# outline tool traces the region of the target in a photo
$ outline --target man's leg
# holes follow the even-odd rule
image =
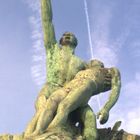
[[[46,103],[48,96],[49,98],[50,92],[48,89],[49,88],[47,84],[45,84],[43,88],[41,90],[39,94],[35,103],[36,112],[32,119],[29,123],[25,131],[24,136],[27,137],[29,136],[35,131],[38,119],[41,113],[43,108],[44,108],[44,106]]]
[[[79,119],[80,117],[80,123],[82,123],[82,135],[84,139],[85,140],[97,140],[98,136],[97,128],[96,123],[96,116],[89,105],[87,104],[86,106],[82,107],[77,110],[76,115],[77,113],[79,117],[80,115]]]
[[[49,124],[53,119],[57,109],[58,105],[60,102],[61,101],[62,101],[67,94],[63,88],[59,89],[56,91],[49,97],[44,105],[44,108],[42,109],[38,119],[37,122],[35,132],[34,130],[33,135],[37,135],[43,133],[45,131]]]
[[[25,131],[24,136],[27,137],[31,135],[34,131],[36,129],[36,125],[40,115],[43,108],[42,104],[43,106],[46,102],[46,100],[45,96],[41,95],[43,96],[41,96],[38,98],[38,102],[42,103],[40,104],[38,104],[36,108],[37,108],[36,111],[36,112],[32,119],[29,123]]]
[[[96,88],[94,87],[94,83],[91,80],[87,80],[79,84],[79,87],[76,88],[71,91],[59,105],[57,111],[57,113],[55,117],[49,126],[48,129],[51,129],[49,128],[60,126],[66,123],[69,113],[70,113],[76,109],[86,104],[87,104],[88,101],[92,94],[92,88]],[[77,80],[76,82],[78,82]]]

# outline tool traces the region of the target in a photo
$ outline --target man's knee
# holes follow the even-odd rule
[[[87,120],[95,121],[96,120],[96,116],[92,110],[88,109],[86,109],[85,116]]]
[[[43,95],[39,95],[37,98],[36,103],[35,101],[35,106],[36,110],[38,110],[44,108],[44,106],[46,102],[46,96],[42,94]]]
[[[85,134],[83,137],[84,140],[98,140],[98,135],[96,134],[91,133],[89,134]]]
[[[88,128],[90,129],[85,129],[83,133],[83,136],[84,140],[98,140],[98,133],[96,129],[94,129]]]
[[[81,119],[83,126],[82,133],[83,131],[83,136],[85,140],[96,140],[98,138],[96,124],[96,117],[94,113],[89,105],[87,105],[84,107],[79,108],[79,111]]]
[[[96,116],[89,105],[87,105],[78,109],[80,110],[78,111],[80,115],[82,118],[81,118],[83,122],[86,122],[88,119],[89,122],[93,121],[91,122],[96,121]]]
[[[69,110],[69,103],[67,101],[63,101],[59,104],[57,112],[63,114],[67,114]]]
[[[49,89],[49,88],[48,84],[45,84],[41,90],[40,89],[39,96],[40,96],[44,95],[47,99],[48,98],[50,94]]]

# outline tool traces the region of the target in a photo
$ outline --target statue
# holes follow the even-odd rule
[[[41,0],[41,4],[42,22],[44,34],[44,45],[46,50],[47,60],[47,82],[44,86],[42,90],[40,92],[35,105],[36,109],[36,113],[35,115],[29,124],[25,132],[25,136],[27,136],[31,134],[36,130],[35,134],[40,133],[40,128],[37,133],[37,124],[36,124],[41,113],[45,103],[49,96],[55,91],[60,88],[65,84],[73,79],[77,72],[81,70],[86,69],[86,63],[74,55],[74,52],[78,42],[76,38],[72,33],[68,32],[64,33],[61,39],[60,40],[60,44],[58,45],[56,41],[55,36],[54,29],[52,21],[52,13],[51,4],[50,0]],[[43,127],[44,127],[42,131],[46,129],[44,125]]]
[[[60,44],[58,46],[55,36],[54,29],[52,21],[52,13],[51,4],[50,0],[41,0],[41,6],[42,20],[44,35],[44,45],[46,50],[47,60],[47,82],[44,86],[39,95],[35,104],[36,112],[33,118],[29,123],[24,133],[24,137],[27,138],[43,134],[46,131],[53,128],[63,126],[68,122],[72,122],[75,128],[76,122],[80,122],[79,123],[83,138],[88,140],[92,139],[96,140],[97,138],[96,117],[89,105],[87,103],[91,96],[110,90],[112,87],[112,92],[110,98],[104,107],[99,113],[98,116],[100,116],[100,123],[105,123],[108,119],[109,111],[115,103],[117,101],[120,89],[120,76],[118,70],[114,68],[106,69],[108,68],[103,68],[103,64],[96,60],[92,61],[88,64],[77,57],[73,54],[78,43],[76,36],[69,32],[64,33],[60,40]],[[74,116],[78,111],[79,117],[75,120],[69,116]]]
[[[109,111],[114,105],[117,101],[119,96],[121,85],[121,79],[119,71],[117,68],[105,68],[103,63],[98,60],[92,60],[88,63],[84,62],[79,58],[74,55],[74,52],[78,42],[74,34],[68,32],[64,33],[61,39],[59,44],[57,44],[55,37],[54,29],[52,21],[52,15],[51,0],[41,0],[41,5],[42,19],[44,35],[44,43],[46,51],[47,59],[47,82],[44,86],[40,92],[38,97],[35,103],[36,112],[33,118],[29,123],[26,129],[22,134],[18,135],[9,135],[11,134],[0,135],[0,140],[50,140],[54,139],[61,140],[113,140],[117,139],[122,140],[136,140],[140,139],[140,136],[128,133],[123,130],[117,131],[121,124],[121,121],[116,122],[113,128],[103,129],[97,129],[96,124],[96,116],[92,110],[88,103],[90,97],[101,93],[107,91],[111,90],[110,97],[106,103],[97,115],[97,117],[100,121],[101,125],[102,124],[106,123],[109,117]]]
[[[48,119],[50,115],[51,117],[57,110],[55,117],[48,127],[48,129],[59,126],[64,125],[65,125],[66,122],[69,114],[76,109],[80,107],[84,107],[88,102],[90,98],[90,97],[109,90],[111,89],[112,91],[109,99],[105,105],[100,111],[97,116],[100,117],[100,123],[103,124],[107,122],[109,116],[109,112],[110,110],[116,102],[119,96],[121,84],[120,78],[120,74],[117,68],[104,68],[104,67],[103,63],[97,60],[92,60],[88,69],[78,72],[73,80],[72,80],[63,87],[56,91],[51,95],[47,101],[46,106],[46,112],[43,117],[42,120],[46,117],[46,119]],[[111,83],[109,86],[108,81],[110,84],[110,77],[111,79]],[[57,108],[58,105],[58,110]]]
[[[85,117],[88,113],[84,112],[89,110],[84,109],[89,107],[88,106],[87,104],[91,96],[93,96],[102,92],[108,91],[108,90],[112,89],[112,91],[109,99],[103,108],[98,114],[98,117],[101,116],[100,121],[101,125],[107,122],[109,116],[109,112],[112,107],[116,102],[119,96],[121,84],[119,71],[115,68],[104,68],[103,63],[97,60],[93,60],[90,64],[88,69],[78,72],[73,80],[72,80],[63,87],[57,90],[53,93],[50,96],[46,102],[44,109],[43,109],[39,119],[38,123],[41,130],[41,126],[45,125],[48,130],[52,128],[61,127],[65,126],[67,122],[69,114],[73,111],[77,109],[79,110],[79,115],[83,117],[79,118],[84,120],[76,120],[74,121],[79,121],[82,123],[80,124],[85,123],[85,120],[90,120],[94,119],[94,124],[88,124],[92,132],[91,136],[86,134],[86,129],[83,133],[83,136],[87,139],[92,139],[96,140],[97,138],[96,117],[94,113],[92,111],[92,116],[88,116],[88,118]],[[108,81],[110,84],[110,77],[111,79],[111,83],[109,86]]]

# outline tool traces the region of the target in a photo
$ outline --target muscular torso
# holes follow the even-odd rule
[[[60,49],[56,43],[54,47],[53,45],[48,52],[47,50],[47,82],[54,84],[56,84],[62,86],[66,83],[73,79],[76,74],[81,70],[85,69],[85,63],[77,57],[74,55],[70,53],[66,52],[61,48]]]
[[[73,81],[75,83],[75,84],[72,83],[70,85],[78,86],[78,84],[85,84],[85,82],[89,80],[92,81],[93,81],[94,87],[96,87],[96,91],[94,88],[94,94],[98,94],[98,93],[107,91],[111,89],[111,85],[109,87],[105,85],[107,75],[110,74],[109,69],[105,68],[96,68],[96,67],[92,69],[83,70],[77,73]],[[76,84],[77,82],[77,85],[75,85]],[[111,83],[111,81],[109,82]]]

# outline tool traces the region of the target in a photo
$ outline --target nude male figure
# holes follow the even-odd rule
[[[76,36],[69,32],[64,33],[61,39],[60,38],[60,43],[58,44],[55,37],[54,27],[52,21],[52,13],[51,0],[41,0],[41,5],[42,21],[44,37],[44,45],[46,50],[47,62],[47,83],[45,84],[43,88],[40,92],[35,105],[36,109],[36,113],[31,121],[28,125],[25,131],[25,137],[27,137],[33,134],[36,135],[43,132],[46,128],[44,124],[40,130],[40,124],[38,120],[40,117],[42,110],[44,107],[48,98],[53,92],[62,87],[67,83],[73,79],[77,72],[86,68],[86,63],[76,56],[74,55],[75,49],[78,43]]]
[[[97,140],[98,135],[97,132],[96,121],[96,117],[94,113],[91,109],[87,104],[91,96],[93,96],[109,90],[111,89],[112,90],[109,99],[103,108],[99,111],[98,116],[100,120],[100,123],[103,124],[107,122],[109,116],[109,112],[110,110],[116,102],[119,96],[121,84],[119,71],[115,68],[104,68],[104,67],[103,63],[97,60],[93,60],[90,64],[89,68],[81,71],[76,74],[75,78],[68,83],[63,87],[57,90],[53,93],[50,96],[47,101],[38,121],[39,121],[40,125],[41,126],[45,125],[47,128],[48,126],[47,130],[62,126],[62,127],[66,125],[69,114],[73,111],[77,109],[80,116],[83,116],[78,121],[84,126],[86,126],[82,133],[83,137],[87,140]],[[110,80],[111,78],[111,83],[110,85],[106,82],[109,82],[110,84]],[[111,74],[111,77],[107,77],[110,76]]]

